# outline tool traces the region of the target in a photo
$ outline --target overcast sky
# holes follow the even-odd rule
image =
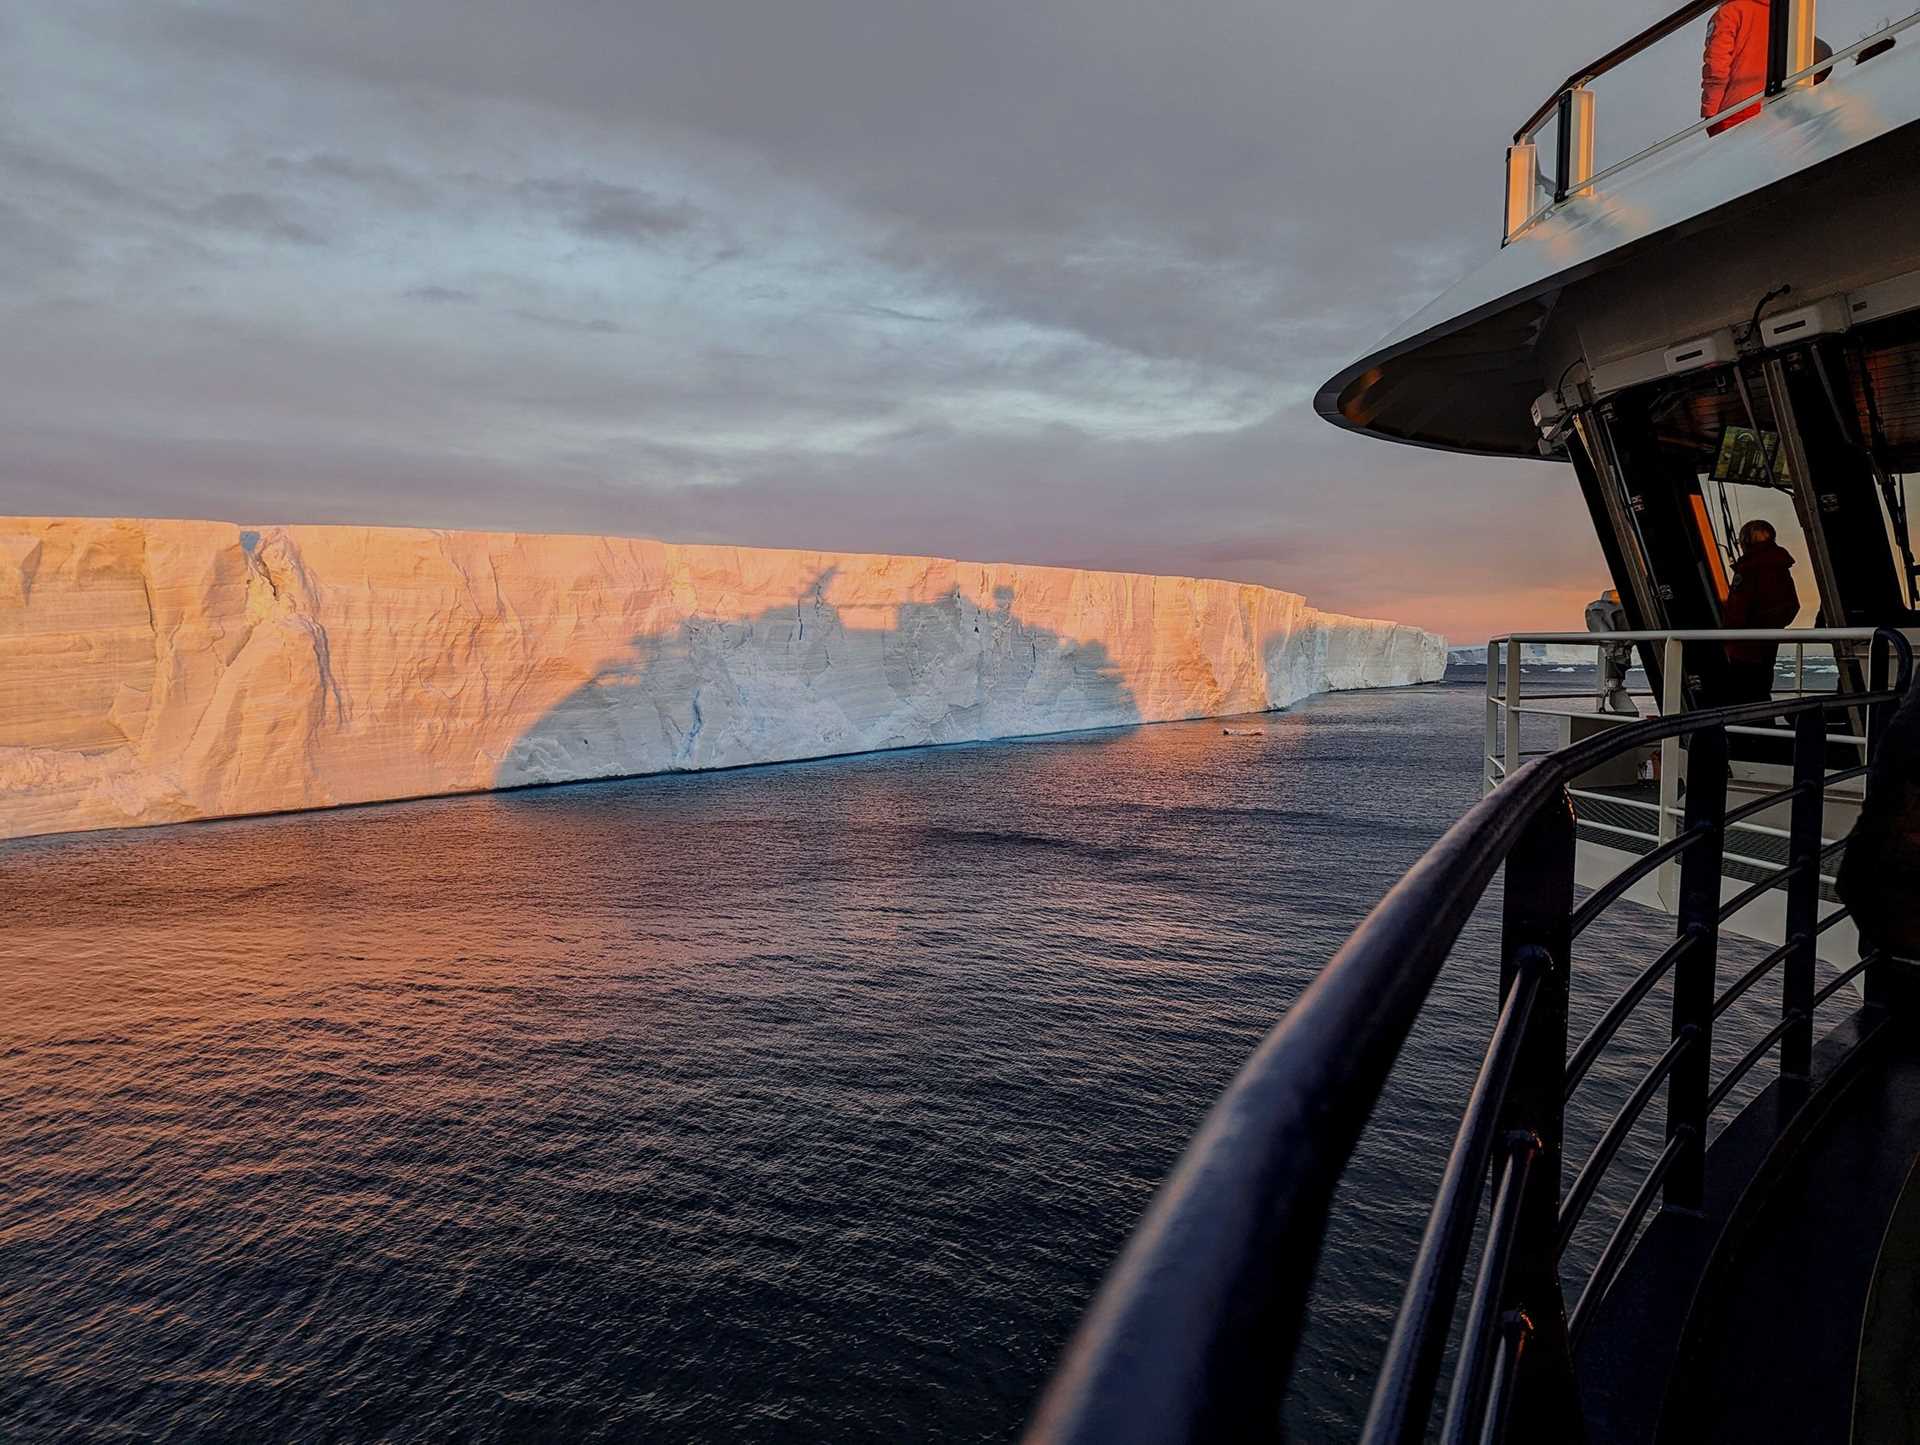
[[[1474,641],[1496,627],[1573,625],[1604,573],[1566,468],[1450,457],[1348,437],[1312,415],[1312,391],[1495,245],[1503,139],[1560,76],[1661,12],[1661,3],[1542,7],[1533,0],[367,0],[0,0],[0,502],[4,510],[573,531],[1117,567],[1248,579],[1304,591],[1321,606],[1417,621]]]

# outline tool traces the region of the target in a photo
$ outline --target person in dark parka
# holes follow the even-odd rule
[[[1773,524],[1758,519],[1748,522],[1739,533],[1741,555],[1735,564],[1730,594],[1723,609],[1723,625],[1729,629],[1777,630],[1789,627],[1798,615],[1801,604],[1791,573],[1796,559],[1777,543]],[[1724,645],[1728,666],[1727,703],[1761,701],[1771,698],[1778,644],[1767,642],[1730,642]]]
[[[1910,692],[1879,741],[1868,778],[1863,810],[1845,851],[1838,873],[1838,893],[1854,915],[1864,943],[1909,960],[1920,960],[1920,686]]]

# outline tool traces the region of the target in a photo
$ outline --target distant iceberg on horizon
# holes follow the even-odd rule
[[[1598,647],[1573,644],[1522,643],[1521,648],[1522,666],[1597,666]],[[1485,666],[1487,659],[1487,645],[1448,648],[1448,664],[1455,666]]]
[[[615,537],[125,519],[0,518],[0,838],[262,813],[550,783],[726,767],[1280,709],[1314,693],[1438,681],[1448,661],[1444,639],[1409,626],[1319,612],[1297,594],[1232,582],[927,558],[676,544]]]

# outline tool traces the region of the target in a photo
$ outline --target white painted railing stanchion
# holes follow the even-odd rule
[[[1498,759],[1500,711],[1497,685],[1500,649],[1497,641],[1491,639],[1487,645],[1486,710],[1483,773],[1484,790],[1490,793],[1496,785],[1495,766]]]
[[[1679,809],[1682,761],[1682,751],[1677,737],[1662,741],[1659,792],[1658,838],[1663,845],[1676,835]],[[1665,643],[1663,662],[1664,673],[1661,712],[1662,717],[1679,717],[1685,710],[1684,675],[1684,644],[1678,637],[1669,637]],[[1679,869],[1677,860],[1661,865],[1658,876],[1657,891],[1663,906],[1670,910],[1677,909]]]
[[[1485,785],[1489,792],[1519,767],[1524,756],[1520,740],[1524,717],[1537,716],[1560,728],[1563,743],[1580,728],[1567,704],[1585,698],[1583,693],[1550,691],[1525,699],[1520,662],[1523,646],[1579,646],[1597,649],[1621,644],[1660,648],[1665,668],[1662,688],[1652,694],[1633,694],[1658,708],[1663,716],[1678,716],[1687,712],[1687,644],[1722,647],[1731,642],[1769,643],[1795,649],[1796,695],[1807,695],[1806,646],[1833,647],[1837,661],[1857,660],[1859,646],[1872,644],[1874,628],[1734,629],[1517,634],[1490,639],[1487,647]],[[1676,740],[1666,740],[1652,756],[1658,767],[1658,823],[1645,831],[1604,822],[1598,817],[1581,816],[1578,826],[1596,833],[1637,837],[1657,846],[1676,837],[1682,825],[1688,756]],[[1637,789],[1608,785],[1599,792],[1574,789],[1574,797],[1593,804],[1618,804],[1639,810],[1653,807]],[[1673,913],[1678,905],[1679,867],[1669,862],[1651,878],[1654,905]],[[1729,736],[1778,740],[1778,729],[1737,725],[1726,728]],[[1829,733],[1826,740],[1835,747],[1866,750],[1868,738],[1856,733]],[[1744,788],[1765,791],[1769,778],[1765,768],[1743,770]],[[1632,717],[1603,714],[1593,721],[1600,726],[1631,723]],[[1739,826],[1764,836],[1774,830],[1752,821]],[[1920,643],[1920,628],[1906,634]]]
[[[1505,735],[1505,777],[1512,777],[1520,768],[1520,731],[1517,707],[1520,700],[1521,646],[1519,640],[1509,639],[1506,650],[1506,672],[1504,683],[1506,706]]]

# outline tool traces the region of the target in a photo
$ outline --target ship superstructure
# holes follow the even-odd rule
[[[1404,443],[1567,465],[1588,506],[1620,613],[1607,633],[1501,638],[1488,648],[1486,795],[1386,897],[1276,1028],[1216,1107],[1109,1278],[1035,1416],[1032,1441],[1240,1440],[1274,1435],[1337,1181],[1441,969],[1484,969],[1498,1009],[1372,1391],[1365,1441],[1826,1441],[1920,1439],[1920,1310],[1920,704],[1911,664],[1920,587],[1906,485],[1920,464],[1920,14],[1888,16],[1839,0],[1694,2],[1568,77],[1514,132],[1488,261],[1320,391],[1317,408],[1340,426]],[[1595,999],[1580,957],[1625,899],[1673,914],[1671,938],[1623,988]],[[1532,645],[1589,646],[1646,679],[1637,699],[1530,693],[1520,661]],[[1597,1105],[1594,1079],[1626,1020],[1648,1009],[1670,1016],[1669,1043],[1620,1098]],[[1701,103],[1665,119],[1613,83],[1653,56],[1688,76],[1705,54]],[[1453,956],[1469,918],[1502,877],[1500,957]],[[1659,1151],[1621,1179],[1634,1126],[1665,1114]],[[1732,1041],[1728,1032],[1754,998],[1772,999],[1773,1026]],[[1797,590],[1757,581],[1772,547],[1796,560]],[[1730,967],[1720,943],[1731,933],[1763,941],[1765,957]],[[1604,1246],[1575,1269],[1568,1243],[1602,1217]],[[1787,615],[1752,623],[1763,587]]]

